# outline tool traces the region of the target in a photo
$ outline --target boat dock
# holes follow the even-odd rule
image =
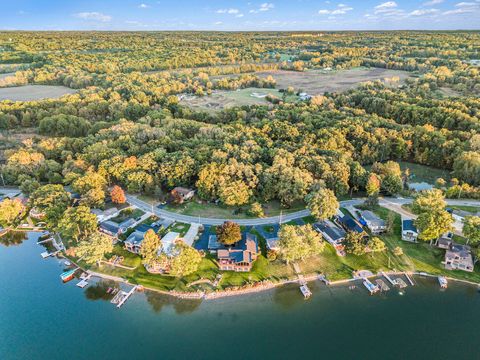
[[[383,293],[383,291],[389,291],[390,289],[390,287],[381,279],[376,279],[375,281],[377,285]]]
[[[370,293],[372,295],[381,290],[380,289],[380,288],[372,283],[366,278],[365,277],[363,283],[364,285]]]
[[[128,299],[137,289],[138,286],[134,286],[129,292],[121,291],[119,291],[111,301],[111,303],[116,304],[117,308],[120,308]]]
[[[53,241],[54,239],[53,237],[49,237],[49,238],[43,240],[37,241],[38,246],[39,245],[44,243]]]
[[[381,273],[387,280],[387,281],[391,283],[391,285],[395,286],[396,284],[394,280],[389,277],[389,275],[383,272]]]
[[[326,276],[322,274],[323,275],[319,275],[318,280],[322,281],[323,282],[327,285],[330,285],[330,281],[326,278]]]
[[[299,266],[297,263],[293,263],[293,267],[298,277],[298,281],[300,285],[300,290],[302,293],[305,299],[308,299],[312,294],[302,274]]]
[[[82,275],[80,277],[81,281],[76,284],[77,287],[84,288],[89,284],[88,281],[91,277],[91,275],[86,273],[82,273]]]
[[[405,272],[404,273],[404,274],[411,286],[414,286],[415,284],[410,276]]]
[[[41,253],[42,258],[45,259],[51,256],[54,256],[58,254],[59,252],[60,251],[51,252],[53,253],[48,253],[48,251],[46,251]]]

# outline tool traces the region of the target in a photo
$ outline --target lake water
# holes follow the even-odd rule
[[[417,286],[407,288],[403,297],[395,289],[385,295],[371,296],[360,286],[352,291],[344,286],[327,287],[312,283],[314,295],[307,302],[302,299],[297,286],[247,296],[201,302],[172,300],[158,295],[136,293],[120,310],[105,300],[89,300],[85,295],[85,291],[75,286],[75,281],[63,285],[58,277],[64,267],[58,259],[41,260],[40,254],[44,249],[36,243],[36,235],[29,234],[29,239],[18,245],[0,246],[0,359],[214,359],[276,358],[395,359],[424,358],[447,359],[473,359],[478,355],[478,333],[480,329],[480,295],[475,287],[451,283],[447,291],[440,291],[435,281],[417,278]]]

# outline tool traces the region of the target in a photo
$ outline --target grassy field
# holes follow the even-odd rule
[[[72,94],[76,93],[76,90],[67,87],[61,86],[33,85],[28,85],[24,86],[3,88],[0,88],[0,101],[4,100],[19,101],[31,101],[50,98],[59,98],[63,96],[68,94]]]
[[[253,218],[247,214],[248,206],[238,207],[229,207],[222,204],[206,203],[200,203],[193,200],[180,205],[176,205],[170,204],[165,206],[165,210],[185,215],[195,216],[199,216],[203,218],[217,218],[240,219]],[[296,202],[289,208],[283,208],[279,201],[270,201],[263,205],[264,211],[266,217],[277,216],[281,213],[285,214],[306,209],[305,208],[305,203],[301,202]]]
[[[400,82],[391,84],[400,84],[412,74],[404,71],[390,70],[379,68],[358,68],[347,70],[338,71],[310,70],[303,72],[280,70],[260,72],[256,74],[262,77],[272,76],[277,82],[277,89],[285,89],[291,85],[296,90],[301,90],[312,95],[324,94],[326,92],[341,92],[355,87],[362,82],[377,80],[385,80],[386,78],[399,77]]]
[[[183,98],[180,102],[182,104],[187,105],[193,109],[214,111],[238,106],[251,105],[265,105],[269,104],[265,97],[267,95],[272,95],[279,98],[282,98],[282,93],[275,89],[261,88],[247,88],[233,91],[221,90],[213,92],[212,95],[200,97],[196,96],[188,96]],[[289,96],[286,101],[296,101],[296,96]]]

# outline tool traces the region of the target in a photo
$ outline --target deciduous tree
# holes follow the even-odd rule
[[[318,220],[325,220],[334,216],[339,208],[339,203],[333,191],[325,188],[322,188],[309,194],[306,198],[307,205],[310,210],[312,215]]]
[[[89,236],[88,239],[82,240],[75,249],[75,256],[82,258],[82,260],[89,264],[93,264],[103,259],[105,254],[113,252],[113,246],[112,239],[108,236],[99,232],[95,232]]]
[[[217,235],[220,242],[226,245],[232,245],[241,240],[241,231],[240,227],[237,223],[230,221],[225,221],[222,225],[217,227],[216,230]]]

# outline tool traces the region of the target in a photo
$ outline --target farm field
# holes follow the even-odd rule
[[[276,80],[277,84],[276,89],[283,89],[291,86],[298,90],[304,91],[311,95],[315,95],[322,94],[326,92],[339,92],[348,90],[355,87],[362,82],[378,80],[383,80],[387,78],[397,77],[401,80],[397,84],[401,83],[406,79],[412,75],[405,71],[391,70],[380,68],[358,68],[347,70],[326,72],[325,70],[311,70],[302,72],[279,70],[272,71],[258,72],[257,75],[263,78],[271,76]]]
[[[6,100],[17,101],[30,101],[53,98],[59,98],[63,96],[68,94],[72,94],[76,93],[76,90],[61,86],[33,85],[28,85],[24,86],[3,88],[0,88],[0,101]]]
[[[184,96],[179,102],[194,109],[203,110],[219,110],[236,106],[253,105],[262,105],[269,104],[265,97],[270,94],[277,97],[281,98],[282,94],[277,89],[259,88],[247,88],[234,91],[216,91],[212,93],[212,95],[200,97],[196,96]]]

